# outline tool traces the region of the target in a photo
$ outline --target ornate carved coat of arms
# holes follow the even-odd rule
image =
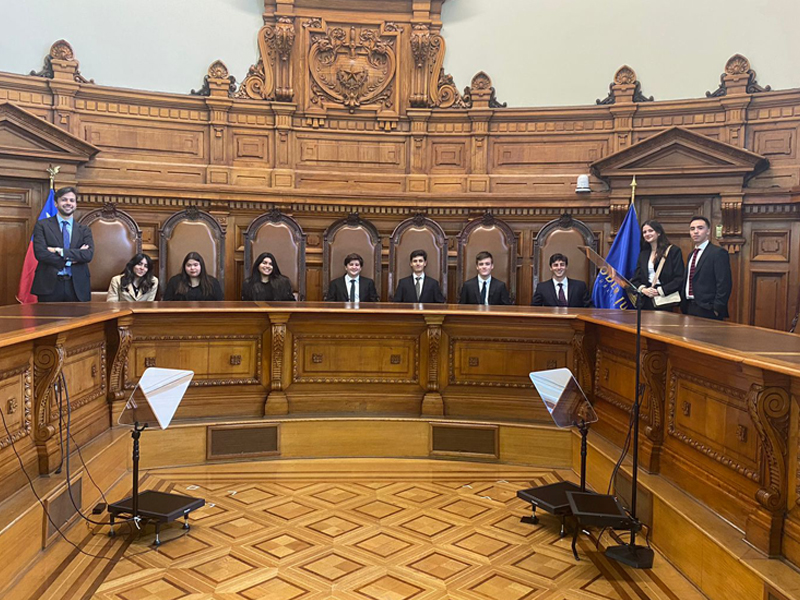
[[[392,84],[396,76],[397,60],[394,36],[382,36],[377,30],[352,26],[348,30],[338,27],[329,28],[325,33],[312,33],[308,61],[311,80],[311,102],[319,106],[328,101],[343,105],[353,112],[364,105],[379,105],[386,110],[394,108]]]

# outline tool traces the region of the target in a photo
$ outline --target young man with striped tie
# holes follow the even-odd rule
[[[690,233],[694,246],[693,251],[689,253],[681,294],[682,298],[681,309],[684,314],[718,320],[722,320],[728,316],[728,303],[732,288],[732,279],[729,255],[726,250],[710,242],[711,229],[709,220],[703,216],[694,216],[690,223]]]

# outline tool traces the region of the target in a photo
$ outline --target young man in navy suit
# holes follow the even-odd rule
[[[567,307],[589,307],[591,303],[591,297],[584,281],[567,278],[568,258],[559,252],[550,256],[549,263],[552,279],[540,282],[537,286],[532,301],[532,306]]]
[[[688,254],[685,279],[681,291],[682,300],[681,309],[684,314],[718,320],[722,320],[728,316],[728,303],[732,288],[732,279],[729,255],[725,249],[710,243],[710,222],[705,216],[694,216],[690,223],[690,235],[694,244],[694,250]]]
[[[425,250],[418,249],[411,252],[410,257],[410,264],[413,274],[404,278],[399,281],[393,297],[393,302],[420,303],[445,303],[446,301],[437,280],[424,274],[427,263],[427,254]]]
[[[74,219],[74,215],[77,205],[77,190],[73,187],[64,187],[55,192],[57,215],[37,221],[33,233],[33,242],[34,254],[38,262],[30,292],[37,296],[39,302],[86,302],[91,300],[91,292],[89,264],[93,257],[94,245],[91,230]]]
[[[346,270],[345,276],[334,279],[330,282],[325,299],[326,301],[359,303],[360,302],[379,302],[380,300],[373,280],[360,275],[363,265],[363,259],[358,253],[351,253],[343,259]]]
[[[476,260],[476,265],[478,276],[465,282],[462,288],[459,303],[461,304],[506,305],[512,304],[506,285],[503,281],[492,277],[491,273],[494,267],[492,255],[487,251],[477,253]]]

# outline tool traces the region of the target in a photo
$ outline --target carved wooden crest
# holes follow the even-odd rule
[[[383,27],[381,32],[367,27],[332,27],[325,30],[320,27],[318,32],[313,32],[313,23],[308,25],[312,32],[308,57],[311,94],[310,99],[311,103],[321,107],[328,101],[345,106],[352,112],[365,105],[377,105],[384,109],[394,109],[394,92],[392,88],[397,69],[396,38],[398,27]]]

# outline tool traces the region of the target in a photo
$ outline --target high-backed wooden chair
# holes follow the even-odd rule
[[[381,238],[375,226],[354,213],[345,218],[335,222],[325,231],[323,238],[323,297],[327,296],[328,285],[331,279],[344,276],[345,271],[344,258],[351,253],[357,253],[363,257],[364,263],[362,270],[363,275],[374,280],[377,292],[381,296]]]
[[[116,275],[121,274],[129,260],[142,250],[142,233],[134,219],[130,215],[111,204],[107,204],[101,208],[94,210],[82,216],[80,222],[91,229],[95,247],[94,259],[89,263],[91,279],[91,301],[105,301],[111,279]]]
[[[516,273],[517,241],[515,234],[506,223],[494,217],[491,213],[487,212],[483,217],[469,222],[458,236],[457,263],[458,296],[465,281],[477,275],[475,266],[477,254],[482,251],[487,251],[492,254],[494,267],[492,275],[497,278],[502,280],[507,284],[512,303],[515,303],[517,278]]]
[[[161,292],[163,293],[170,278],[180,272],[185,255],[193,251],[198,253],[203,257],[208,274],[217,278],[224,291],[224,242],[225,234],[219,222],[209,213],[190,207],[169,217],[162,226],[160,237],[159,275]]]
[[[598,240],[589,227],[581,221],[573,218],[570,214],[566,213],[559,218],[551,221],[544,225],[535,238],[533,250],[533,290],[540,281],[550,279],[549,258],[552,254],[560,253],[568,257],[568,277],[585,281],[590,287],[596,275],[596,267],[586,257],[580,246],[588,246],[598,252]]]
[[[297,221],[277,210],[273,210],[258,217],[249,225],[244,235],[244,278],[249,277],[254,260],[263,252],[271,252],[275,258],[282,274],[288,277],[297,296],[298,300],[304,300],[306,293],[305,257],[306,237]]]
[[[399,280],[411,274],[410,262],[409,258],[411,252],[417,249],[425,250],[428,256],[426,274],[439,281],[443,295],[447,298],[447,237],[442,228],[434,221],[418,213],[415,217],[404,220],[396,227],[390,238],[389,257],[389,274],[388,278],[389,294],[394,294]]]

